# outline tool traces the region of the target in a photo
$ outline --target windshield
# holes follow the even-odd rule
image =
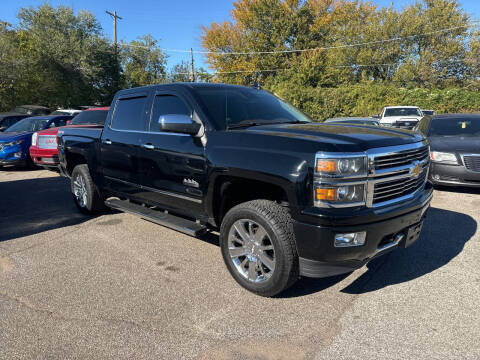
[[[278,123],[299,122],[310,122],[311,120],[304,114],[291,105],[286,102],[281,100],[268,92],[252,88],[222,88],[207,87],[194,89],[203,104],[208,115],[219,129],[223,129],[237,125],[252,123],[261,124]]]
[[[33,110],[22,106],[16,106],[12,111],[12,112],[17,113],[29,115],[33,114]]]
[[[434,111],[432,110],[422,110],[422,113],[425,115],[434,115]]]
[[[36,131],[43,130],[46,126],[49,121],[49,119],[36,118],[26,118],[9,127],[5,132],[34,132]]]
[[[419,109],[417,108],[387,108],[385,111],[384,117],[403,116],[417,116],[421,117],[422,115]]]
[[[104,125],[108,112],[108,110],[92,110],[88,111],[84,111],[78,114],[69,124],[70,125]]]
[[[464,119],[460,118],[442,118],[432,119],[430,126],[429,132],[428,136],[459,136],[463,137],[472,136],[480,136],[480,117],[474,118],[469,118]]]

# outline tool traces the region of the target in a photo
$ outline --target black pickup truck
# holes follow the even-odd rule
[[[80,210],[89,214],[107,207],[129,212],[156,223],[195,236],[201,236],[202,232],[219,230],[221,251],[228,270],[239,284],[251,291],[264,296],[272,296],[292,285],[300,276],[323,277],[351,272],[376,257],[396,248],[408,246],[418,238],[432,195],[432,185],[427,179],[430,158],[428,143],[422,135],[405,130],[356,125],[314,123],[305,115],[286,102],[263,90],[233,85],[184,83],[152,86],[119,91],[114,98],[104,127],[60,129],[58,143],[62,174],[71,178],[71,188],[74,200]]]

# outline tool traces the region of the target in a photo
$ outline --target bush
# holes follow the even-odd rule
[[[331,117],[348,116],[369,116],[379,113],[384,106],[391,105],[414,105],[424,109],[432,109],[439,113],[461,113],[480,112],[480,91],[458,88],[433,89],[421,88],[404,88],[392,85],[367,83],[331,88],[292,86],[291,83],[284,82],[271,85],[268,89],[301,109],[315,119],[321,121]]]

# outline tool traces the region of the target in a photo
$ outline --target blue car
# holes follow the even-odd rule
[[[33,134],[37,131],[56,127],[65,126],[70,119],[74,118],[71,116],[43,116],[29,117],[22,120],[9,127],[2,133],[0,133],[0,167],[6,165],[17,165],[31,167],[33,163],[30,157],[29,152]]]

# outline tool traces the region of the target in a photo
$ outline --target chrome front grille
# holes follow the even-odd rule
[[[424,146],[419,148],[401,151],[386,154],[382,155],[376,155],[374,160],[374,164],[375,170],[379,170],[402,166],[410,164],[416,161],[424,161],[428,159],[429,153],[428,146]]]
[[[466,168],[467,169],[471,171],[478,172],[480,172],[480,153],[479,155],[469,154],[464,154],[463,157],[464,164]]]
[[[367,199],[366,204],[370,207],[377,207],[386,205],[407,199],[414,196],[417,192],[423,189],[428,177],[430,158],[428,142],[424,140],[423,142],[385,148],[378,148],[367,151],[369,162],[370,173],[367,179]]]
[[[56,137],[55,135],[39,135],[38,138],[38,147],[42,149],[55,149],[57,148],[57,144]]]
[[[373,201],[371,202],[374,204],[380,203],[398,198],[409,195],[415,192],[419,189],[422,188],[425,183],[427,175],[428,169],[424,168],[422,172],[418,178],[414,177],[405,177],[398,179],[394,180],[390,180],[379,182],[374,185]]]

